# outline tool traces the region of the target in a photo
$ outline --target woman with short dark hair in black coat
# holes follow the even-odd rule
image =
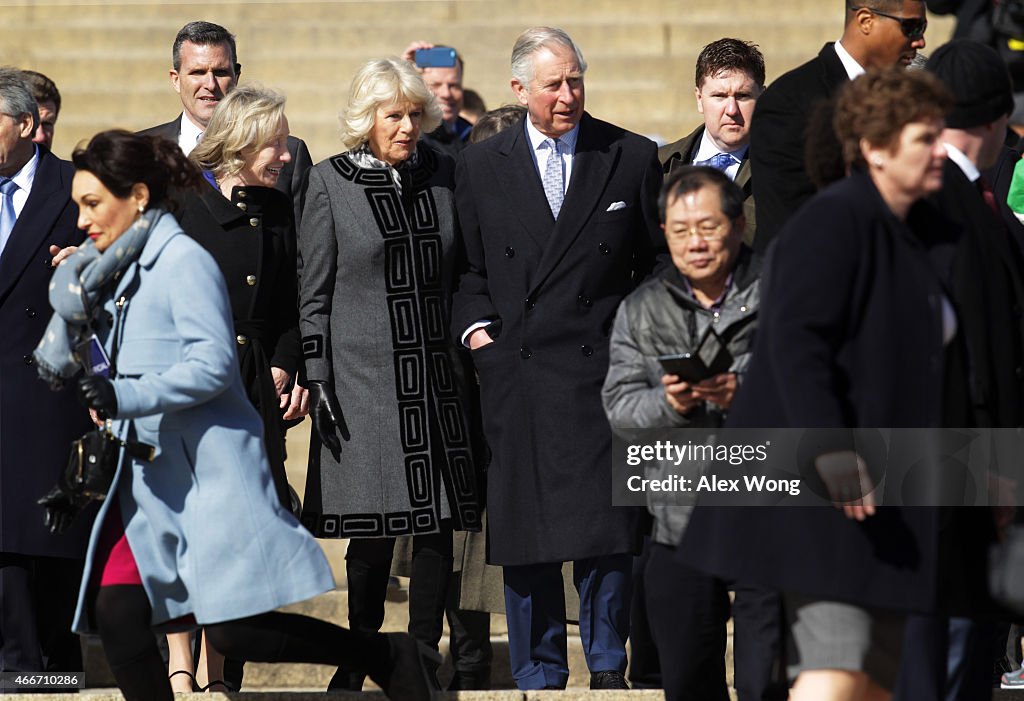
[[[932,75],[894,70],[867,74],[846,86],[838,99],[834,122],[851,175],[821,191],[792,217],[768,254],[758,337],[746,381],[737,394],[728,424],[736,427],[841,429],[824,434],[825,441],[809,451],[805,487],[817,480],[836,507],[697,509],[682,543],[683,555],[694,565],[719,575],[762,583],[782,590],[796,656],[790,658],[789,676],[797,678],[790,697],[798,701],[888,698],[896,677],[907,612],[934,613],[942,602],[939,510],[876,506],[874,488],[878,483],[871,433],[849,429],[969,426],[963,345],[954,308],[944,288],[936,254],[956,239],[949,225],[923,198],[941,187],[945,151],[939,140],[952,97]],[[862,498],[841,498],[844,489]]]

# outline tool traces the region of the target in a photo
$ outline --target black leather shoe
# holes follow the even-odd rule
[[[439,653],[416,641],[406,633],[391,633],[386,635],[390,650],[390,669],[382,678],[372,677],[391,701],[434,701],[438,688],[434,672],[440,665],[442,660]]]
[[[447,688],[448,691],[473,690],[490,690],[490,668],[478,671],[455,671],[454,675]]]
[[[591,673],[590,689],[629,689],[623,674],[617,671],[603,671]]]

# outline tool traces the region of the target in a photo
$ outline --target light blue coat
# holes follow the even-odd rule
[[[153,610],[153,625],[190,614],[201,625],[251,616],[334,589],[332,572],[316,540],[278,503],[263,445],[261,420],[244,393],[239,373],[230,308],[222,276],[213,258],[182,231],[171,214],[159,218],[137,262],[129,267],[104,309],[116,317],[115,300],[127,295],[114,385],[119,406],[114,432],[125,438],[131,418],[139,441],[158,447],[155,459],[148,463],[125,457],[93,529],[73,629],[79,633],[96,631],[85,612],[88,592],[101,525],[114,498],[118,500],[128,539]],[[109,353],[111,346],[111,328],[106,324],[98,331]]]

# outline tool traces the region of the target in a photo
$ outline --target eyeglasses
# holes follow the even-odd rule
[[[695,227],[673,228],[666,233],[671,238],[681,240],[686,240],[693,236],[697,237],[708,243],[718,242],[726,238],[731,230],[729,221],[725,221],[715,225],[705,223]]]
[[[873,14],[888,18],[899,22],[901,30],[904,36],[909,39],[914,40],[920,39],[924,36],[928,23],[926,17],[908,18],[890,14],[866,7],[860,6],[851,6],[850,11],[867,10]]]

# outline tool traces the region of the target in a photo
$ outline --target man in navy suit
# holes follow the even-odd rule
[[[78,209],[69,199],[74,166],[53,156],[45,146],[32,143],[39,120],[38,108],[20,71],[0,69],[0,564],[0,672],[78,671],[83,669],[78,637],[70,632],[91,520],[83,515],[67,534],[53,536],[43,526],[43,511],[35,501],[49,491],[68,458],[71,441],[90,429],[89,417],[70,391],[52,392],[37,377],[32,356],[51,314],[48,296],[53,250],[80,244],[83,237],[76,224]]]
[[[204,21],[195,21],[187,24],[179,31],[172,46],[172,68],[169,73],[172,85],[181,98],[183,113],[172,121],[143,130],[142,134],[162,137],[177,143],[187,156],[198,142],[220,100],[236,86],[242,67],[237,60],[235,37],[222,26]],[[311,156],[304,141],[290,135],[286,141],[291,160],[285,164],[275,187],[292,198],[296,227],[300,219],[308,172],[312,165]]]
[[[518,37],[512,55],[512,89],[528,112],[523,122],[461,152],[456,171],[456,203],[464,239],[466,264],[453,303],[452,330],[470,349],[479,374],[485,434],[494,457],[488,472],[489,561],[503,566],[512,672],[519,689],[564,688],[568,679],[564,600],[560,569],[562,561],[574,561],[574,580],[580,595],[580,632],[594,688],[625,688],[626,647],[629,619],[631,560],[639,541],[639,512],[611,506],[611,433],[599,395],[608,366],[609,334],[617,305],[653,267],[655,254],[665,246],[658,225],[656,200],[662,177],[654,143],[584,113],[585,60],[571,38],[561,30],[536,26]]]

